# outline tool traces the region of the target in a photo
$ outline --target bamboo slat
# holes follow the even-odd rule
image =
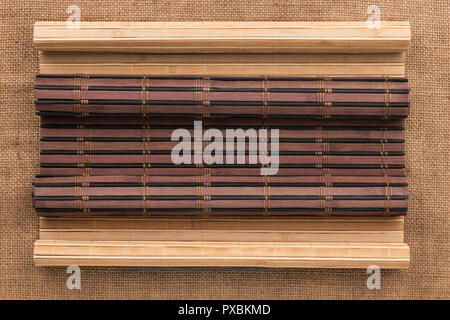
[[[346,217],[324,218],[314,217],[292,218],[168,218],[146,218],[130,217],[115,218],[109,217],[55,218],[40,217],[40,240],[91,241],[199,241],[224,242],[252,241],[261,242],[270,240],[276,242],[307,242],[372,243],[403,243],[403,232],[404,216],[379,218],[367,217]]]
[[[53,240],[39,240],[35,242],[34,259],[36,265],[41,266],[75,265],[104,266],[222,266],[269,267],[300,267],[307,268],[311,267],[334,268],[366,268],[370,265],[375,264],[382,268],[407,268],[409,264],[409,249],[406,244],[388,243],[335,243],[289,242],[278,243],[270,242],[219,242],[202,241],[198,242],[174,241],[75,241]]]
[[[36,22],[34,30],[34,44],[37,49],[43,51],[140,52],[163,53],[275,53],[314,52],[405,52],[410,43],[410,28],[408,22],[387,22],[383,21],[378,29],[368,27],[365,22],[81,22],[79,28],[69,28],[65,22]]]
[[[176,215],[191,216],[203,215],[207,216],[254,215],[266,216],[295,215],[395,215],[406,213],[408,195],[406,177],[337,177],[333,176],[323,177],[317,176],[265,177],[261,176],[247,177],[228,176],[224,177],[205,176],[141,176],[110,176],[37,178],[33,190],[34,204],[39,215],[59,216],[88,215],[125,215],[166,216]]]
[[[386,119],[407,117],[409,110],[409,90],[407,78],[382,77],[372,78],[310,77],[263,77],[259,78],[241,77],[212,77],[186,76],[182,77],[164,76],[160,77],[150,76],[116,76],[74,75],[38,75],[35,88],[36,106],[39,115],[62,115],[71,116],[92,114],[109,116],[132,115],[137,116],[141,114],[151,116],[170,117],[177,116],[211,118],[220,117],[258,117],[270,118],[274,117],[319,118],[375,118]]]
[[[206,169],[211,176],[253,174],[260,175],[260,169],[240,166],[225,165],[221,168],[207,165],[203,168],[176,166],[169,166],[171,150],[178,142],[170,141],[170,135],[176,128],[186,128],[193,138],[193,120],[185,118],[125,117],[114,117],[110,119],[94,116],[88,118],[58,117],[45,117],[41,117],[41,174],[46,175],[73,174],[77,175],[90,174],[113,175],[121,174],[144,175],[204,175]],[[202,128],[202,136],[211,128],[219,128],[223,134],[225,129],[248,128],[279,128],[279,149],[280,175],[323,175],[323,170],[315,166],[321,164],[328,168],[331,175],[405,175],[404,168],[405,139],[404,120],[384,120],[300,119],[291,119],[225,118],[221,119],[206,119]],[[248,156],[249,147],[246,143],[244,149]],[[235,143],[234,149],[237,154],[238,147]],[[144,163],[148,163],[147,168],[143,168]],[[271,150],[270,140],[267,149]]]
[[[401,77],[405,76],[404,53],[314,53],[278,54],[171,54],[84,52],[45,52],[39,52],[39,58],[40,74],[74,74],[79,73],[136,75],[134,74],[169,75],[175,76],[191,74],[216,76],[220,75],[253,76],[275,75],[318,76],[325,74],[332,76],[368,76],[377,77],[382,76]]]

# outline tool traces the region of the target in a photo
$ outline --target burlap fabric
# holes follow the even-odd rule
[[[329,298],[397,299],[412,298],[449,298],[448,224],[449,208],[449,95],[449,1],[331,1],[313,0],[305,1],[271,0],[248,1],[234,0],[200,1],[17,1],[1,0],[0,17],[0,49],[1,72],[0,77],[1,127],[1,233],[0,298],[21,299],[72,299],[127,298],[170,299],[193,298],[239,299],[264,298],[274,299]],[[406,222],[406,241],[411,247],[411,268],[407,271],[382,271],[382,290],[367,290],[365,270],[276,269],[266,270],[220,269],[182,269],[82,268],[81,290],[68,290],[66,286],[66,269],[61,267],[38,268],[33,265],[32,257],[33,243],[38,237],[38,219],[32,207],[31,194],[31,182],[38,169],[38,117],[34,115],[33,94],[33,79],[38,69],[37,52],[32,44],[32,30],[34,22],[40,20],[67,20],[66,8],[74,3],[81,8],[83,21],[138,21],[161,20],[169,21],[242,20],[306,21],[367,20],[366,8],[374,3],[380,6],[382,20],[410,20],[412,27],[413,41],[407,57],[407,75],[410,79],[412,108],[407,124],[407,163],[410,186],[410,207]]]

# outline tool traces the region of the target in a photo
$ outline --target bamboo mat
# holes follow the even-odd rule
[[[195,77],[150,74],[145,77],[134,75],[38,75],[35,82],[36,109],[42,124],[57,116],[55,123],[62,126],[56,135],[65,141],[70,133],[65,116],[81,113],[85,116],[81,140],[87,139],[75,155],[67,154],[76,142],[62,142],[53,136],[47,125],[41,131],[41,145],[57,149],[41,151],[41,175],[76,174],[87,174],[91,181],[38,177],[33,188],[34,203],[38,215],[51,217],[80,215],[92,216],[91,226],[77,230],[79,237],[65,240],[66,230],[76,228],[82,221],[53,220],[64,229],[49,229],[57,239],[48,239],[45,233],[35,242],[34,261],[39,266],[174,266],[367,268],[371,263],[383,268],[407,268],[410,260],[409,247],[403,240],[403,227],[397,241],[376,232],[367,232],[367,236],[359,237],[368,226],[349,219],[342,233],[335,233],[334,226],[342,221],[329,216],[405,215],[408,201],[406,180],[392,182],[389,175],[405,176],[404,157],[391,150],[404,149],[404,139],[392,139],[396,130],[402,137],[404,121],[399,128],[396,124],[409,113],[408,78],[391,78],[390,74],[377,78],[336,78],[327,66],[317,69],[319,78],[285,77],[275,74],[260,76],[250,71],[244,78],[227,75]],[[332,52],[325,61],[333,62],[343,49],[345,53],[406,50],[410,43],[409,22],[382,22],[380,30],[370,31],[364,22],[288,23],[254,22],[156,23],[82,22],[79,30],[66,28],[65,22],[36,22],[33,44],[40,50],[94,51],[93,62],[101,65],[106,61],[95,53],[99,51],[130,52],[217,52],[228,58],[228,52],[291,52],[293,48],[300,52]],[[136,120],[139,127],[143,120],[128,118],[141,115],[162,125],[170,117],[171,126],[178,126],[178,118],[201,117],[211,125],[252,125],[264,118],[263,126],[280,124],[280,176],[247,181],[243,188],[241,175],[256,174],[252,166],[173,166],[166,149],[172,147],[167,139],[167,126],[162,130],[145,124],[143,150],[137,154],[128,154],[133,142],[127,138],[138,133],[127,128],[125,136],[118,127],[108,138],[108,150],[97,150],[107,134],[94,123],[101,120],[112,126],[116,120],[103,118],[127,116],[126,123]],[[217,230],[221,225],[233,222],[232,218],[217,221],[211,217],[228,216],[273,216],[264,228],[250,230],[240,221],[228,230]],[[115,226],[120,233],[103,230],[89,235],[90,228],[104,222],[94,216],[119,216]],[[129,188],[115,183],[108,189],[99,186],[113,181],[132,182],[128,176],[100,177],[111,172],[122,175],[146,174]],[[147,233],[126,228],[135,221],[121,216],[147,216]],[[317,121],[304,121],[304,117],[322,117],[314,131],[315,140],[308,139],[311,133],[292,128]],[[344,175],[361,175],[384,174],[383,187],[376,187],[365,177],[342,180]],[[186,219],[174,224],[168,216],[208,216],[200,227]],[[309,221],[299,218],[277,221],[279,216],[322,215],[322,219]],[[309,180],[296,175],[323,174],[322,181],[312,188]],[[329,119],[350,135],[346,138],[330,129]],[[312,233],[303,229],[314,222],[321,222],[322,228]],[[367,121],[358,122],[355,118],[374,118],[364,132],[360,129]],[[369,155],[365,151],[374,149],[374,143],[383,151]],[[324,151],[307,155],[318,143]],[[112,148],[128,153],[110,155]],[[166,224],[166,229],[152,230],[161,223]],[[117,136],[127,149],[117,146]],[[296,225],[290,234],[284,228]],[[343,156],[342,150],[356,150]],[[258,226],[259,218],[250,223]],[[265,234],[258,233],[267,229],[272,231]],[[245,57],[249,65],[255,61]],[[381,140],[371,139],[375,133]],[[361,184],[355,191],[355,181]],[[176,225],[185,225],[178,231]]]
[[[37,53],[31,44],[33,23],[38,20],[65,20],[65,9],[70,3],[55,6],[53,2],[44,1],[32,6],[27,2],[1,5],[2,65],[6,67],[1,75],[2,127],[2,153],[5,164],[2,168],[2,244],[1,248],[2,266],[0,270],[1,287],[0,296],[4,298],[209,298],[371,298],[448,298],[448,201],[445,196],[448,192],[448,122],[446,89],[449,85],[448,70],[448,30],[444,2],[434,2],[432,6],[418,2],[387,1],[380,4],[383,20],[410,20],[414,37],[407,57],[406,72],[411,84],[411,115],[407,123],[407,163],[410,188],[410,208],[405,227],[406,241],[411,247],[412,262],[409,271],[382,271],[382,289],[376,292],[367,290],[365,284],[367,276],[363,270],[280,270],[180,269],[82,268],[82,289],[76,292],[67,290],[65,268],[35,268],[32,261],[33,242],[38,238],[38,222],[31,205],[31,180],[37,170],[38,156],[38,120],[33,111],[33,77],[37,72]],[[166,2],[155,4],[116,2],[94,3],[80,2],[84,20],[301,20],[363,20],[369,1],[359,2],[351,6],[345,1],[328,2],[324,1],[297,2],[285,1],[262,1],[252,4],[199,1],[193,5],[191,1],[182,1],[176,7]]]

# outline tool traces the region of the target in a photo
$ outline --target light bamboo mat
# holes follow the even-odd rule
[[[375,264],[383,268],[407,268],[409,264],[409,247],[403,243],[403,217],[332,217],[266,218],[98,218],[40,218],[40,238],[35,245],[34,257],[36,265],[48,266],[53,265],[135,266],[219,266],[276,267],[366,268],[368,265]]]

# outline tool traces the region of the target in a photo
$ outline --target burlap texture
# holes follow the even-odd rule
[[[449,206],[449,98],[448,94],[449,82],[449,1],[327,1],[319,0],[297,1],[272,0],[246,1],[228,0],[206,1],[53,1],[15,1],[1,0],[0,17],[0,49],[1,72],[0,76],[1,126],[1,233],[0,298],[21,299],[78,299],[121,298],[176,299],[186,298],[245,299],[360,298],[364,299],[449,298],[448,224]],[[411,268],[407,271],[382,271],[382,290],[367,290],[365,270],[276,269],[266,270],[222,269],[184,269],[82,268],[82,290],[67,290],[66,285],[66,268],[38,268],[33,265],[32,257],[33,243],[38,237],[38,220],[31,203],[31,183],[38,167],[38,117],[34,115],[33,94],[33,79],[38,69],[37,52],[32,44],[32,32],[34,21],[67,20],[66,8],[73,3],[81,8],[83,21],[148,21],[153,20],[176,21],[236,20],[311,21],[366,20],[366,9],[370,4],[380,5],[382,20],[410,20],[412,27],[413,41],[407,57],[407,75],[410,79],[412,108],[407,124],[407,163],[410,186],[410,207],[406,222],[406,241],[411,247]]]

